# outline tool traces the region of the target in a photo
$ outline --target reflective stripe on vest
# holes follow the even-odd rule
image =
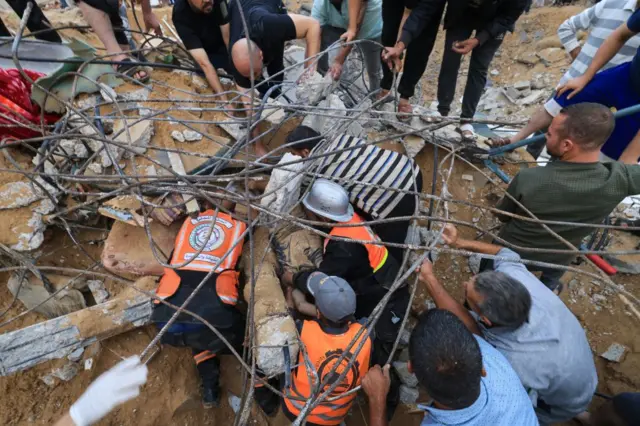
[[[334,383],[328,375],[356,335],[364,326],[353,322],[345,333],[336,335],[325,333],[316,321],[305,321],[300,334],[300,341],[305,345],[310,363],[314,368],[319,380],[326,383],[325,388],[320,390],[320,394]],[[285,396],[284,401],[289,412],[297,416],[311,394],[316,383],[311,384],[302,353],[299,353],[298,366],[293,375],[290,388],[284,391]],[[339,425],[347,414],[356,396],[355,393],[329,402],[325,401],[318,405],[308,416],[307,420],[312,423],[322,425]],[[362,377],[366,374],[369,369],[370,357],[372,344],[371,339],[367,338],[353,365],[343,380],[328,397],[336,397],[360,385]],[[334,374],[336,378],[341,374],[348,363],[354,357],[350,351],[344,358]],[[349,347],[351,351],[357,349],[365,336],[364,331],[358,341]],[[298,398],[303,400],[291,399]]]
[[[191,260],[188,264],[177,269],[210,272],[215,266],[215,271],[221,275],[216,279],[216,287],[219,295],[223,302],[230,304],[237,304],[237,274],[234,270],[243,248],[243,241],[239,242],[221,263],[220,260],[231,248],[242,235],[246,228],[246,224],[236,220],[227,214],[219,212],[216,218],[215,225],[211,228],[214,211],[210,209],[199,214],[197,218],[186,218],[176,238],[175,245],[170,265],[179,265]],[[173,295],[177,290],[180,283],[180,277],[172,268],[165,268],[165,272],[156,291],[157,296],[164,299]],[[200,254],[196,255],[201,248]]]
[[[364,226],[342,227],[333,227],[329,235],[347,238],[355,240],[366,241],[371,241],[372,243],[363,244],[367,251],[371,268],[376,272],[384,265],[388,257],[388,251],[386,247],[382,245],[373,243],[382,241],[376,235],[369,226],[363,225]],[[358,214],[355,213],[349,222],[344,222],[344,224],[356,224],[365,222]],[[325,249],[331,239],[327,238],[324,245]]]

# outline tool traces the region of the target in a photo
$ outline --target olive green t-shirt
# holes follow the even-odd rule
[[[546,166],[526,169],[517,174],[509,185],[508,192],[538,218],[542,220],[573,222],[589,224],[600,224],[626,196],[640,194],[640,165],[626,165],[618,162],[604,163],[575,163],[560,161],[553,161]],[[539,224],[502,216],[501,219],[506,222],[498,236],[513,244],[527,248],[569,250],[566,246],[549,233]],[[593,232],[594,228],[563,225],[548,225],[551,229],[579,248],[583,238]],[[514,249],[522,258],[565,265],[569,263],[576,257],[572,254],[553,254],[528,252],[522,249]],[[498,209],[524,216],[530,217],[510,199],[506,196],[498,203]]]

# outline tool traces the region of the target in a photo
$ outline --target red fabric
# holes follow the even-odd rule
[[[41,122],[40,117],[40,107],[30,99],[31,89],[31,85],[21,74],[17,69],[0,69],[0,142],[4,142],[7,138],[26,139],[37,136],[41,136],[41,132],[17,124],[13,121],[34,125],[39,128]],[[60,117],[58,114],[48,114],[44,113],[44,122],[48,125],[55,123]],[[32,80],[36,80],[45,74],[27,70],[23,70]]]

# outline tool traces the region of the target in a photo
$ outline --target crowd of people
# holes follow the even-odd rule
[[[560,298],[564,268],[577,256],[565,243],[578,247],[591,230],[587,225],[601,223],[626,196],[640,194],[640,114],[636,112],[616,120],[612,112],[640,104],[640,13],[636,0],[603,0],[561,24],[557,34],[573,61],[554,94],[519,133],[496,144],[517,142],[537,131],[546,131],[546,143],[529,149],[536,157],[544,146],[553,159],[546,166],[524,169],[515,176],[497,207],[503,226],[492,243],[462,239],[453,225],[445,225],[441,243],[484,256],[479,272],[465,283],[448,282],[446,287],[464,286],[465,301],[456,300],[434,274],[431,260],[425,260],[415,273],[437,307],[420,314],[409,343],[410,368],[433,402],[422,406],[425,425],[545,425],[577,419],[586,425],[637,425],[640,420],[639,394],[620,394],[592,414],[587,411],[599,382],[589,342],[580,323]],[[369,398],[369,425],[380,426],[389,423],[399,402],[399,379],[388,365],[410,298],[406,283],[394,285],[406,255],[403,248],[423,184],[421,169],[411,158],[345,134],[329,139],[303,124],[291,132],[286,141],[291,153],[307,160],[315,172],[301,201],[306,218],[329,228],[319,267],[278,277],[295,316],[301,343],[305,347],[287,384],[276,377],[259,381],[253,395],[266,415],[274,415],[281,408],[288,419],[295,420],[320,383],[335,390],[307,416],[307,425],[340,425],[354,403],[355,393],[343,393],[360,385]],[[263,94],[277,95],[283,76],[285,42],[296,39],[306,41],[305,72],[319,71],[340,79],[344,62],[356,44],[361,49],[370,88],[382,102],[390,99],[394,71],[403,70],[398,86],[398,120],[406,120],[414,111],[409,101],[426,67],[443,18],[446,41],[438,84],[438,113],[449,115],[462,56],[471,55],[459,129],[465,140],[474,138],[472,121],[494,56],[528,4],[521,0],[314,0],[311,17],[287,12],[281,0],[175,0],[172,19],[183,44],[197,62],[214,92],[226,97],[216,69],[228,71],[242,91],[254,86]],[[216,328],[217,334],[193,316],[183,313],[163,337],[163,343],[191,348],[201,380],[203,404],[213,407],[220,402],[219,355],[244,345],[245,318],[238,306],[244,278],[236,269],[248,230],[245,221],[211,206],[185,219],[156,295],[180,306],[202,281],[206,281],[190,310]],[[59,425],[82,425],[94,423],[114,406],[136,396],[146,377],[146,367],[131,358],[97,380]],[[149,76],[129,59],[117,1],[81,0],[78,5],[114,60],[116,68],[140,79]],[[27,25],[42,40],[58,42],[59,38],[37,6]],[[163,327],[175,313],[168,305],[156,303],[152,321]],[[161,31],[147,0],[142,0],[143,17],[148,30]],[[352,365],[338,382],[332,368],[339,359]],[[344,39],[331,63],[324,50]],[[27,0],[8,0],[17,13],[23,13]],[[386,302],[373,327],[367,325],[383,298]],[[547,223],[555,235],[538,223],[521,218],[530,214]],[[584,45],[578,44],[577,30],[590,30]],[[282,399],[262,382],[282,391]],[[265,147],[256,145],[256,153],[263,154]],[[388,219],[369,226],[367,221]],[[524,265],[522,259],[539,262]]]

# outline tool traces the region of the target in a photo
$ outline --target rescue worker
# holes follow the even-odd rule
[[[326,179],[317,179],[303,200],[308,217],[314,220],[329,223],[349,225],[362,224],[361,226],[334,226],[329,233],[330,237],[336,237],[357,240],[352,242],[330,238],[325,239],[323,260],[317,270],[327,275],[340,277],[348,282],[357,296],[357,307],[355,313],[357,319],[369,317],[377,305],[386,294],[394,281],[399,269],[396,259],[390,255],[386,247],[380,244],[380,239],[354,210],[346,190],[340,185]],[[404,285],[393,294],[375,326],[375,337],[372,364],[386,365],[393,344],[398,334],[400,325],[409,303],[408,288]],[[282,277],[283,284],[297,289],[309,296],[313,296],[309,290],[308,283],[313,270],[306,270],[294,274],[287,272]],[[394,377],[392,389],[390,394],[388,412],[391,417],[397,403],[399,382]],[[355,241],[367,241],[365,244]]]
[[[305,347],[309,362],[317,376],[317,380],[323,385],[319,388],[321,393],[333,385],[336,379],[347,367],[349,362],[354,361],[344,378],[327,397],[336,397],[359,386],[362,378],[369,370],[372,347],[372,341],[361,324],[355,321],[356,303],[356,295],[348,283],[341,278],[314,271],[308,278],[307,289],[315,298],[317,319],[297,322],[300,340]],[[293,372],[290,385],[283,390],[283,411],[290,421],[296,420],[318,382],[310,382],[310,375],[302,352],[300,351],[296,368]],[[338,425],[343,422],[355,399],[356,392],[332,401],[325,400],[312,410],[306,418],[306,425]]]
[[[171,268],[166,268],[156,291],[158,297],[180,307],[204,278],[206,282],[186,309],[202,317],[220,332],[234,348],[241,349],[244,338],[245,322],[244,315],[237,309],[239,288],[239,274],[235,269],[242,250],[246,224],[228,214],[208,209],[197,216],[186,218],[176,238],[174,250],[170,259]],[[202,381],[202,396],[205,407],[217,406],[219,399],[219,385],[220,363],[217,355],[230,352],[228,347],[213,331],[200,321],[186,313],[182,313],[163,336],[161,342],[169,345],[192,348],[195,363]],[[176,310],[157,301],[152,316],[152,321],[162,327],[173,315]]]

